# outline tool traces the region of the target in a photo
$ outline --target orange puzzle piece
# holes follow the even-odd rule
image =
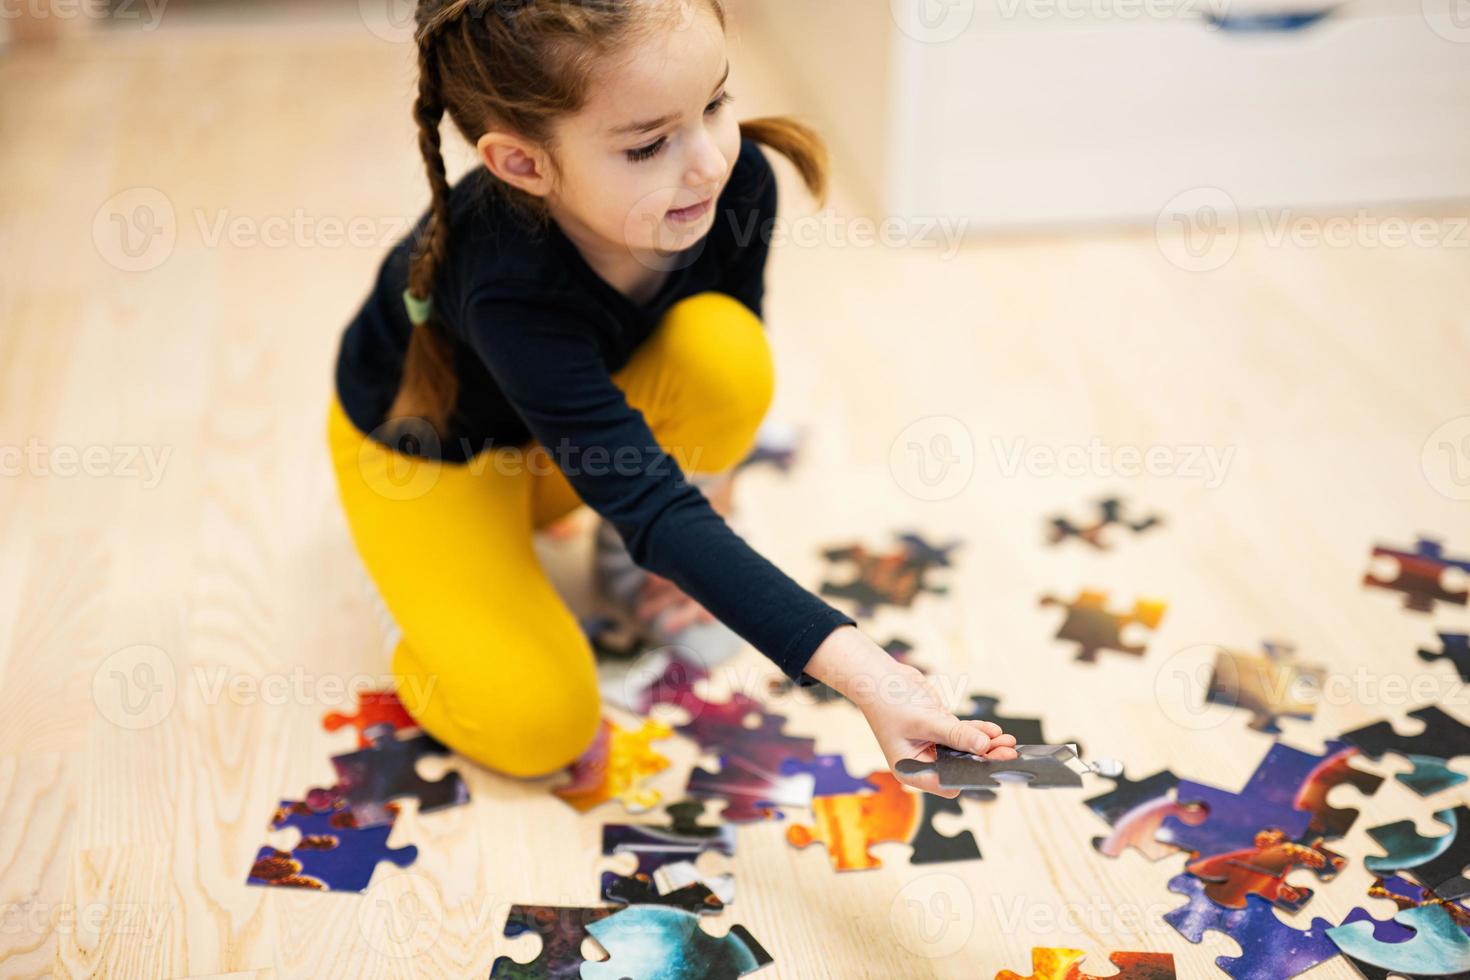
[[[881,771],[868,775],[867,780],[878,788],[876,793],[848,794],[814,798],[812,802],[815,826],[794,825],[787,830],[788,843],[800,848],[819,841],[825,844],[836,870],[843,871],[881,867],[881,861],[870,854],[867,848],[874,843],[911,841],[922,822],[922,814],[916,794],[906,789],[891,772]]]

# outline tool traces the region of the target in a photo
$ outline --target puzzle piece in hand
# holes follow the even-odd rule
[[[896,764],[895,771],[905,775],[918,775],[930,772],[936,772],[940,788],[948,789],[997,788],[1006,782],[1024,783],[1033,788],[1078,787],[1082,785],[1081,776],[1094,770],[1077,756],[1076,745],[1017,745],[1018,758],[1006,760],[983,758],[945,746],[936,746],[936,758],[931,761],[904,759]]]
[[[881,603],[908,608],[920,592],[944,594],[948,586],[936,586],[928,581],[929,572],[934,568],[951,566],[949,555],[958,545],[957,541],[936,547],[915,533],[899,534],[899,547],[886,553],[871,552],[861,543],[824,550],[823,556],[828,562],[850,564],[856,572],[854,578],[844,583],[823,582],[820,588],[822,594],[851,600],[857,605],[858,615],[870,617]]]
[[[1470,882],[1463,873],[1470,864],[1470,807],[1460,805],[1434,813],[1435,819],[1449,828],[1448,833],[1437,838],[1419,835],[1411,819],[1369,828],[1368,835],[1385,850],[1386,855],[1365,858],[1365,866],[1374,873],[1405,872],[1425,888],[1434,891],[1441,899],[1456,900],[1470,896]]]
[[[1432,663],[1437,660],[1446,660],[1454,666],[1463,681],[1470,682],[1470,634],[1462,633],[1441,633],[1437,635],[1441,643],[1441,649],[1437,651],[1422,649],[1418,651],[1418,655],[1423,661]]]
[[[773,697],[783,696],[799,689],[813,704],[825,704],[846,701],[842,694],[825,684],[819,682],[799,685],[783,675],[771,678],[769,689]],[[900,663],[908,663],[907,657],[914,651],[912,644],[901,638],[893,637],[881,647]]]
[[[1263,830],[1278,829],[1288,840],[1300,840],[1312,818],[1309,812],[1242,794],[1236,794],[1190,781],[1180,781],[1176,789],[1176,798],[1182,803],[1203,805],[1206,814],[1204,820],[1190,824],[1175,816],[1165,817],[1156,838],[1198,856],[1211,856],[1253,847],[1258,833]]]
[[[392,831],[392,823],[360,829],[346,806],[341,805],[328,812],[317,812],[302,801],[282,800],[270,824],[270,829],[277,831],[290,827],[300,831],[300,840],[289,852],[266,846],[258,852],[246,884],[361,892],[366,890],[377,864],[383,860],[405,868],[417,858],[417,847],[389,848],[386,842]]]
[[[1328,931],[1329,937],[1355,965],[1365,964],[1384,972],[1372,974],[1359,968],[1363,975],[1425,977],[1470,976],[1470,939],[1456,924],[1445,908],[1430,904],[1401,911],[1394,918],[1394,923],[1413,933],[1410,937],[1395,936],[1395,941],[1384,941],[1380,923],[1359,910],[1341,925]]]
[[[662,798],[661,793],[644,785],[646,780],[669,766],[670,761],[651,747],[651,742],[673,736],[668,725],[646,718],[638,730],[626,730],[605,718],[598,734],[587,751],[567,768],[572,781],[551,791],[581,813],[610,800],[619,800],[628,812],[643,812],[657,805]]]
[[[1174,816],[1189,824],[1199,824],[1207,816],[1202,805],[1180,803],[1173,793],[1180,780],[1170,771],[1164,770],[1138,781],[1133,781],[1120,774],[1114,778],[1115,788],[1083,802],[1114,829],[1108,836],[1092,838],[1093,847],[1106,857],[1118,857],[1129,847],[1136,849],[1149,860],[1156,861],[1179,851],[1174,845],[1157,840],[1156,835],[1165,817]]]
[[[1247,896],[1245,909],[1229,909],[1212,902],[1204,892],[1205,883],[1186,873],[1169,880],[1169,890],[1189,897],[1188,903],[1165,914],[1164,919],[1192,943],[1202,942],[1205,931],[1219,931],[1233,938],[1243,951],[1239,957],[1218,956],[1215,961],[1217,966],[1236,980],[1287,980],[1338,954],[1338,949],[1327,935],[1333,924],[1323,919],[1314,919],[1308,930],[1298,930],[1280,921],[1269,902],[1256,895]]]
[[[1414,764],[1413,772],[1397,774],[1396,778],[1420,795],[1427,796],[1467,781],[1466,776],[1448,768],[1444,762],[1457,757],[1470,755],[1470,727],[1463,724],[1436,706],[1428,706],[1408,713],[1409,717],[1422,721],[1424,729],[1411,737],[1399,734],[1390,722],[1382,721],[1345,733],[1341,737],[1344,741],[1356,746],[1371,759],[1378,760],[1386,753],[1393,753],[1404,757]]]
[[[715,938],[700,928],[697,915],[660,905],[631,906],[588,926],[588,931],[609,954],[609,960],[585,962],[582,967],[581,980],[617,980],[634,977],[644,980],[734,980],[772,963],[772,958],[742,925],[733,925],[725,936]]]
[[[306,799],[313,809],[326,810],[342,800],[349,805],[359,827],[371,827],[391,823],[397,811],[388,809],[390,801],[405,797],[417,798],[419,812],[425,813],[469,802],[468,791],[459,773],[451,769],[436,781],[425,780],[417,770],[417,762],[424,757],[449,755],[451,750],[425,733],[400,740],[388,724],[369,727],[364,733],[372,740],[372,747],[330,757],[337,774],[337,785],[327,790],[313,790]]]
[[[1079,950],[1037,947],[1032,950],[1032,976],[1024,977],[1006,969],[996,975],[995,980],[1100,980],[1092,975],[1081,973],[1080,965],[1086,954]],[[1166,953],[1121,952],[1112,953],[1109,960],[1118,970],[1107,980],[1176,980],[1173,956]]]
[[[1075,524],[1064,515],[1051,518],[1048,543],[1055,546],[1070,538],[1076,538],[1099,550],[1109,550],[1109,545],[1102,536],[1108,527],[1119,527],[1138,533],[1142,533],[1162,523],[1162,518],[1156,515],[1135,519],[1124,516],[1125,503],[1116,498],[1107,498],[1097,502],[1098,516],[1092,523],[1085,525]]]
[[[619,912],[617,908],[594,908],[512,905],[504,927],[504,934],[508,939],[534,932],[542,941],[541,951],[536,959],[526,963],[520,963],[507,956],[500,956],[492,963],[491,980],[577,980],[584,962],[580,951],[591,924]]]
[[[1100,650],[1108,650],[1138,656],[1145,654],[1145,646],[1125,644],[1121,635],[1127,627],[1136,625],[1151,630],[1158,628],[1167,606],[1161,601],[1139,599],[1129,613],[1114,613],[1107,610],[1108,593],[1085,590],[1070,604],[1050,595],[1041,599],[1041,606],[1059,606],[1067,609],[1068,613],[1055,638],[1075,642],[1079,645],[1076,661],[1094,663]]]
[[[979,859],[981,853],[969,830],[949,838],[937,832],[931,821],[941,813],[962,813],[959,801],[909,791],[891,772],[878,771],[867,777],[878,792],[818,798],[812,802],[814,826],[794,825],[787,830],[787,841],[799,849],[818,841],[825,845],[836,871],[860,870],[881,867],[882,862],[869,852],[870,845],[887,842],[908,843],[913,847],[910,864]]]
[[[690,775],[686,791],[693,796],[703,798],[724,798],[727,804],[719,816],[726,823],[740,823],[769,819],[784,819],[777,806],[806,807],[812,803],[813,778],[807,773],[785,776],[761,768],[742,758],[721,755],[719,771],[714,772],[696,767]]]
[[[1258,895],[1284,911],[1294,912],[1303,907],[1313,894],[1312,889],[1296,886],[1286,881],[1286,876],[1298,867],[1312,870],[1322,881],[1332,880],[1345,864],[1345,858],[1316,843],[1308,846],[1288,840],[1279,831],[1267,830],[1259,833],[1252,848],[1194,859],[1186,865],[1186,871],[1205,882],[1204,893],[1216,904],[1229,908],[1243,909],[1248,895]]]
[[[1263,644],[1265,655],[1259,656],[1224,650],[1218,651],[1206,697],[1209,702],[1244,709],[1254,716],[1248,727],[1252,730],[1272,734],[1280,734],[1279,720],[1283,717],[1309,721],[1314,715],[1326,675],[1326,667],[1302,665],[1295,661],[1294,648],[1288,645],[1267,641]]]
[[[821,797],[840,795],[850,795],[872,791],[877,788],[868,780],[848,774],[843,757],[839,754],[817,755],[813,760],[787,759],[780,767],[781,776],[792,776],[807,772],[813,777],[813,797]]]
[[[1328,800],[1331,789],[1344,784],[1353,786],[1364,796],[1372,796],[1384,781],[1382,777],[1351,767],[1350,760],[1359,754],[1357,749],[1341,741],[1334,740],[1326,742],[1324,754],[1314,755],[1279,742],[1274,743],[1239,795],[1310,812],[1311,818],[1306,831],[1306,838],[1336,839],[1345,835],[1360,814],[1357,809],[1333,806]]]
[[[391,690],[359,692],[356,713],[351,715],[334,712],[327,713],[323,719],[323,727],[331,733],[349,725],[358,730],[358,747],[369,748],[374,744],[368,733],[369,728],[386,724],[395,732],[417,729],[417,723],[402,705],[395,691]]]
[[[1466,590],[1455,591],[1443,586],[1444,576],[1451,568],[1470,572],[1470,559],[1446,557],[1440,541],[1421,537],[1412,552],[1383,546],[1374,546],[1372,553],[1372,559],[1390,559],[1398,567],[1392,579],[1379,578],[1371,567],[1363,579],[1363,585],[1401,593],[1405,597],[1404,608],[1423,613],[1433,612],[1435,601],[1464,606],[1470,595]]]

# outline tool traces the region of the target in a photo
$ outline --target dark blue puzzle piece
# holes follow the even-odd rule
[[[417,847],[390,848],[386,845],[393,824],[362,828],[357,827],[349,810],[341,808],[328,812],[317,812],[301,801],[282,800],[270,825],[271,830],[294,828],[302,833],[299,842],[287,853],[268,846],[259,850],[246,884],[359,892],[366,891],[378,862],[386,861],[405,868],[417,858]]]
[[[323,795],[320,790],[309,800],[314,808],[322,809],[322,799],[330,803],[334,797],[344,801],[351,807],[360,828],[391,822],[392,818],[386,806],[390,801],[405,797],[417,797],[419,812],[428,812],[469,802],[468,791],[458,771],[450,771],[434,783],[426,780],[416,770],[417,761],[425,756],[450,754],[450,750],[429,735],[422,734],[406,739],[396,738],[391,728],[374,726],[363,733],[373,741],[373,747],[331,757],[331,761],[338,776],[338,784]]]
[[[877,788],[865,778],[853,776],[846,771],[844,758],[840,754],[816,755],[811,761],[788,759],[781,764],[780,771],[781,776],[793,776],[806,773],[813,777],[813,797],[819,797],[855,794],[865,792],[875,792]]]
[[[1440,660],[1446,660],[1452,664],[1463,681],[1470,682],[1470,634],[1462,633],[1441,633],[1437,634],[1441,642],[1441,649],[1437,651],[1422,649],[1418,651],[1418,656],[1423,660],[1430,663]]]
[[[1255,894],[1246,896],[1246,909],[1234,910],[1217,905],[1205,895],[1203,882],[1189,874],[1181,874],[1170,880],[1169,889],[1189,898],[1187,904],[1165,914],[1164,919],[1192,943],[1201,943],[1205,931],[1219,931],[1233,938],[1243,951],[1239,957],[1218,956],[1215,964],[1236,980],[1287,980],[1337,955],[1339,950],[1327,935],[1333,924],[1320,918],[1314,919],[1307,930],[1299,930],[1281,922],[1268,901]]]

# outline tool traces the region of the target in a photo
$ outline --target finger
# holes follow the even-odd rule
[[[1013,747],[1017,745],[1015,736],[1008,734],[1002,734],[992,739],[992,746],[998,746]]]
[[[944,789],[940,786],[937,773],[929,772],[913,775],[905,775],[894,770],[893,774],[898,781],[913,788],[949,799],[953,799],[959,796],[959,790]]]
[[[999,761],[1007,761],[1018,758],[1019,754],[1014,747],[1002,746],[991,748],[983,757],[987,759]]]
[[[972,723],[974,724],[989,737],[993,739],[1003,735],[1003,730],[999,725],[991,721],[979,720],[974,720]]]
[[[925,736],[935,741],[960,751],[982,755],[990,748],[991,740],[989,736],[980,726],[984,723],[959,719],[952,715],[940,713],[933,716]]]

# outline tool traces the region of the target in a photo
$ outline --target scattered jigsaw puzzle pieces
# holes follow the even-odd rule
[[[1349,762],[1360,753],[1356,748],[1341,741],[1327,741],[1324,754],[1315,755],[1278,742],[1274,743],[1239,795],[1273,804],[1307,811],[1312,815],[1306,831],[1306,838],[1336,839],[1345,835],[1359,816],[1358,809],[1333,806],[1328,800],[1331,790],[1340,785],[1351,785],[1365,797],[1373,795],[1383,783],[1383,777],[1354,768]]]
[[[1206,697],[1209,702],[1243,709],[1254,716],[1248,726],[1251,730],[1279,735],[1281,718],[1309,720],[1314,716],[1326,676],[1326,667],[1302,665],[1296,662],[1294,648],[1289,645],[1268,641],[1263,644],[1265,655],[1253,655],[1223,650],[1218,652]]]
[[[1254,847],[1259,831],[1277,829],[1289,840],[1300,840],[1312,817],[1308,812],[1246,795],[1232,793],[1190,781],[1180,781],[1176,789],[1176,797],[1181,803],[1202,805],[1205,810],[1205,819],[1196,823],[1187,823],[1176,816],[1165,817],[1156,836],[1159,840],[1199,856],[1212,856]]]
[[[734,901],[734,879],[732,874],[706,876],[700,873],[694,863],[704,851],[714,851],[733,858],[735,851],[734,829],[727,825],[702,825],[698,821],[704,810],[704,802],[687,800],[667,806],[666,811],[672,819],[669,824],[610,824],[603,827],[602,850],[604,857],[628,852],[636,856],[637,864],[631,877],[605,872],[602,877],[602,895],[607,900],[627,901],[626,895],[641,894],[670,895],[691,884],[702,884],[724,905]]]
[[[940,788],[951,789],[997,788],[1006,782],[1024,783],[1033,788],[1082,787],[1081,776],[1095,769],[1080,759],[1075,745],[1016,745],[1017,758],[1006,760],[984,758],[944,746],[937,746],[935,760],[903,759],[896,764],[895,771],[905,775],[918,775],[930,772],[936,772]]]
[[[813,797],[842,795],[851,795],[876,790],[875,786],[865,778],[853,776],[847,771],[843,757],[837,754],[815,756],[812,760],[788,759],[781,764],[780,773],[784,776],[792,776],[806,773],[813,777]]]
[[[870,845],[888,842],[913,844],[914,850],[910,863],[933,863],[943,861],[979,859],[980,851],[968,830],[949,838],[936,832],[931,821],[940,813],[961,813],[959,802],[928,794],[915,794],[888,772],[879,770],[868,777],[877,792],[817,798],[812,803],[814,826],[794,825],[787,830],[787,841],[799,849],[818,842],[824,844],[837,872],[882,867],[882,862],[870,853]]]
[[[510,909],[503,933],[509,939],[532,933],[541,939],[542,947],[536,959],[522,964],[507,956],[501,955],[492,963],[491,980],[578,980],[584,961],[580,950],[588,934],[588,926],[618,912],[617,907],[592,908],[516,905]]]
[[[948,587],[929,582],[929,573],[936,568],[951,566],[950,554],[958,545],[958,541],[935,546],[913,532],[899,535],[899,546],[892,551],[880,553],[870,551],[861,543],[826,549],[822,555],[829,563],[842,563],[853,567],[855,577],[843,583],[823,582],[820,587],[821,594],[851,600],[856,605],[858,614],[865,617],[872,616],[880,604],[909,607],[920,593],[944,594]]]
[[[1288,840],[1278,831],[1260,831],[1252,848],[1194,859],[1186,865],[1186,871],[1205,882],[1204,892],[1213,902],[1227,908],[1244,909],[1248,895],[1259,896],[1285,912],[1299,911],[1313,895],[1312,889],[1292,885],[1285,879],[1290,872],[1299,868],[1313,871],[1321,881],[1332,880],[1345,865],[1345,858],[1319,844],[1307,845]]]
[[[330,733],[349,725],[357,730],[359,748],[370,748],[374,743],[367,730],[380,725],[387,725],[395,732],[417,729],[417,723],[402,705],[396,692],[392,690],[358,692],[357,711],[351,715],[335,712],[327,713],[323,719],[323,726]]]
[[[1441,649],[1437,651],[1422,649],[1418,651],[1418,655],[1423,661],[1431,663],[1440,660],[1450,661],[1463,681],[1470,682],[1470,634],[1462,633],[1441,633],[1437,636],[1441,642]]]
[[[670,727],[657,721],[645,720],[639,729],[631,731],[623,729],[605,718],[602,726],[591,747],[567,769],[572,780],[566,785],[553,789],[553,793],[580,812],[585,812],[610,800],[618,800],[628,812],[643,812],[656,806],[662,798],[661,793],[644,785],[647,779],[667,768],[671,762],[651,747],[652,742],[673,736]]]
[[[1212,902],[1205,893],[1205,883],[1186,873],[1169,880],[1169,890],[1189,897],[1187,904],[1165,914],[1164,919],[1192,943],[1200,943],[1206,930],[1222,932],[1234,939],[1243,951],[1239,957],[1218,956],[1215,964],[1236,980],[1287,980],[1337,955],[1338,948],[1327,935],[1333,924],[1320,918],[1314,919],[1307,930],[1299,930],[1285,924],[1276,915],[1270,903],[1256,895],[1248,895],[1245,909],[1229,909]]]
[[[1122,632],[1131,625],[1150,630],[1158,628],[1167,607],[1162,601],[1139,599],[1129,613],[1114,613],[1107,610],[1108,592],[1084,590],[1070,603],[1049,595],[1041,598],[1041,606],[1060,606],[1068,611],[1055,639],[1078,643],[1077,662],[1096,662],[1099,651],[1108,650],[1141,657],[1147,649],[1142,645],[1131,645],[1123,641]]]
[[[269,846],[261,848],[247,878],[247,884],[339,891],[364,892],[378,863],[385,861],[406,868],[417,858],[417,847],[389,848],[386,842],[392,831],[392,823],[366,828],[358,827],[349,809],[343,804],[328,812],[317,812],[302,801],[282,800],[270,824],[271,831],[295,827],[300,833],[300,840],[287,852]]]
[[[715,772],[697,767],[691,772],[687,786],[688,795],[706,799],[719,797],[727,802],[720,816],[726,823],[740,823],[770,819],[783,819],[777,807],[808,807],[813,801],[813,777],[806,773],[785,776],[760,768],[741,758],[721,755],[719,771]]]
[[[1032,949],[1032,976],[1024,977],[1006,969],[996,975],[995,980],[1100,980],[1092,975],[1081,972],[1080,963],[1086,957],[1082,951],[1062,948],[1037,948]],[[1118,970],[1106,980],[1175,980],[1176,976],[1173,956],[1166,953],[1120,952],[1112,953],[1109,960]]]
[[[1164,770],[1138,781],[1129,780],[1122,773],[1114,777],[1115,786],[1112,790],[1083,802],[1114,829],[1108,836],[1092,838],[1093,847],[1104,856],[1116,858],[1130,847],[1139,851],[1149,860],[1156,861],[1179,851],[1177,847],[1155,838],[1165,818],[1173,816],[1190,825],[1201,823],[1206,815],[1202,805],[1180,803],[1173,793],[1180,780],[1171,772]]]
[[[1429,904],[1400,911],[1392,921],[1412,934],[1408,939],[1401,936],[1394,941],[1385,941],[1380,937],[1382,924],[1363,913],[1348,918],[1342,925],[1328,931],[1328,936],[1364,976],[1446,977],[1470,975],[1470,940],[1442,905]],[[1362,969],[1363,965],[1378,968],[1372,972]]]
[[[419,812],[425,813],[469,802],[468,791],[459,773],[451,769],[435,782],[424,779],[417,770],[417,762],[424,757],[450,755],[450,750],[426,733],[400,739],[389,725],[370,726],[365,733],[371,740],[371,747],[330,757],[339,781],[333,788],[311,790],[306,802],[315,810],[327,810],[344,801],[350,807],[359,827],[372,827],[392,823],[397,811],[389,806],[391,801],[408,797],[417,798]]]
[[[761,769],[776,773],[787,759],[810,761],[815,757],[815,739],[808,737],[792,736],[782,731],[786,722],[785,716],[766,712],[761,702],[737,691],[725,702],[706,701],[689,687],[669,690],[661,702],[678,707],[688,715],[688,720],[675,726],[678,732],[694,740],[707,752],[738,757]]]
[[[1370,758],[1377,760],[1387,753],[1397,754],[1409,760],[1415,766],[1412,772],[1397,774],[1396,778],[1419,795],[1427,796],[1466,782],[1466,775],[1447,768],[1446,761],[1463,756],[1470,756],[1470,728],[1435,706],[1427,706],[1408,713],[1409,717],[1419,720],[1424,726],[1421,732],[1408,736],[1399,734],[1389,721],[1382,721],[1342,734],[1342,740],[1357,747]]]
[[[1368,835],[1385,850],[1386,855],[1365,858],[1365,866],[1374,873],[1403,872],[1442,899],[1457,900],[1470,896],[1470,881],[1465,876],[1466,867],[1470,867],[1470,807],[1461,804],[1453,808],[1441,810],[1434,814],[1435,819],[1449,828],[1448,834],[1438,837],[1424,837],[1418,833],[1411,819],[1369,828]]]
[[[1109,550],[1110,545],[1103,534],[1108,528],[1116,527],[1139,534],[1162,524],[1162,518],[1156,514],[1135,519],[1125,516],[1126,503],[1117,498],[1106,498],[1097,502],[1098,515],[1090,524],[1073,523],[1069,518],[1059,515],[1050,519],[1048,543],[1055,546],[1071,538],[1075,538],[1099,550]]]
[[[1422,905],[1433,904],[1441,905],[1460,927],[1470,934],[1470,909],[1463,903],[1442,898],[1435,892],[1395,875],[1377,878],[1367,892],[1369,896],[1393,901],[1401,911]]]
[[[1450,589],[1443,584],[1446,573],[1452,568],[1470,573],[1470,559],[1447,557],[1439,540],[1420,537],[1412,552],[1380,545],[1373,548],[1372,559],[1376,561],[1387,559],[1396,567],[1392,578],[1377,575],[1371,565],[1363,580],[1365,586],[1397,592],[1404,596],[1404,608],[1421,613],[1433,612],[1435,601],[1465,606],[1470,592]]]
[[[641,905],[629,907],[587,926],[587,930],[609,954],[609,960],[584,962],[581,974],[582,980],[621,980],[632,977],[641,980],[734,980],[772,963],[772,958],[742,925],[733,925],[725,936],[716,938],[700,928],[698,915],[659,905]]]

